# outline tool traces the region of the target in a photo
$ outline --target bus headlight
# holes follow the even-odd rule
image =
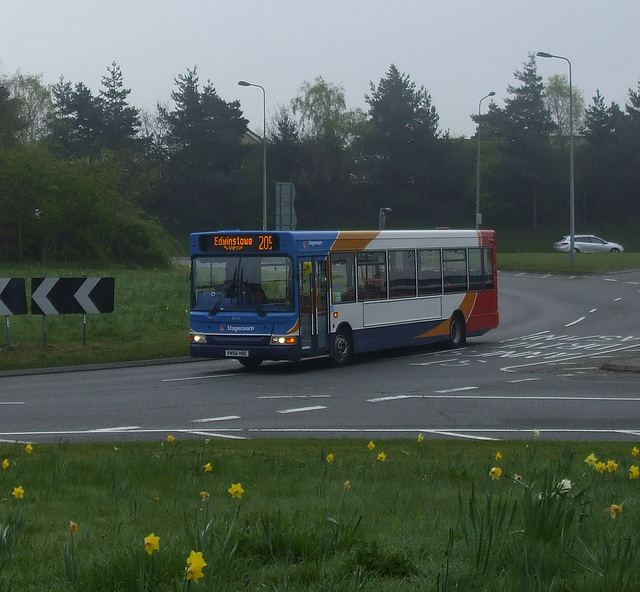
[[[199,344],[206,343],[206,336],[202,334],[192,333],[190,335],[190,341],[193,343]]]
[[[298,341],[298,337],[289,335],[281,336],[277,336],[275,335],[271,337],[271,345],[295,345]]]

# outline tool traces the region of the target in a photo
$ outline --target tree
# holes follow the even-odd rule
[[[374,179],[394,185],[425,180],[431,172],[428,163],[433,160],[433,149],[439,134],[438,127],[439,117],[429,94],[424,87],[417,88],[408,75],[402,74],[392,63],[385,76],[377,86],[370,82],[370,94],[364,96],[369,106],[369,125],[363,144],[363,151],[369,163],[369,175]]]
[[[43,139],[48,132],[47,121],[52,108],[51,88],[43,84],[41,75],[24,75],[18,72],[11,77],[7,82],[12,94],[18,101],[20,117],[24,125],[17,136],[21,143],[34,142]]]
[[[508,85],[507,92],[511,96],[504,101],[505,107],[501,108],[492,103],[485,115],[472,115],[472,119],[483,126],[492,137],[503,139],[500,159],[503,170],[495,190],[500,193],[502,216],[511,223],[524,223],[523,213],[529,211],[532,233],[538,234],[540,207],[544,206],[549,216],[553,202],[550,180],[554,178],[553,160],[549,138],[556,128],[544,100],[544,86],[538,73],[534,54],[530,54],[523,70],[514,72],[515,79],[521,82],[519,86]],[[522,198],[526,196],[529,201],[529,208]]]
[[[138,110],[128,105],[127,98],[132,90],[124,88],[122,71],[114,61],[108,69],[108,76],[102,76],[102,87],[99,92],[99,103],[102,113],[102,131],[99,141],[100,148],[118,151],[125,149],[131,149],[135,143],[137,134],[141,125]]]
[[[571,101],[569,96],[570,89],[567,76],[557,74],[549,77],[545,89],[545,99],[546,105],[550,112],[559,138],[564,139],[568,138],[571,130],[569,125],[570,121],[569,113],[570,109],[570,101],[572,105],[572,116],[574,132],[579,128],[584,115],[584,100],[582,92],[574,87],[571,90]]]
[[[166,219],[175,220],[181,225],[185,223],[189,225],[206,223],[210,225],[231,224],[232,216],[239,220],[247,213],[239,206],[242,202],[239,187],[246,146],[241,142],[247,130],[248,121],[244,118],[238,101],[227,102],[221,99],[209,80],[201,89],[196,67],[176,77],[176,89],[170,94],[174,104],[173,110],[159,105],[159,116],[167,132],[165,139],[168,155],[165,178],[157,209]]]
[[[26,124],[21,115],[20,106],[20,101],[11,95],[10,88],[5,80],[0,79],[0,147],[10,147],[16,145],[19,135],[25,128]]]

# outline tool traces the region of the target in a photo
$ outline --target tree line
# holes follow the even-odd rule
[[[344,88],[319,78],[302,84],[297,95],[270,119],[266,138],[269,228],[275,227],[275,182],[291,182],[295,185],[298,228],[377,228],[379,208],[390,208],[388,228],[474,227],[478,160],[480,156],[482,226],[544,236],[568,232],[568,199],[569,119],[574,121],[576,229],[604,233],[614,230],[619,240],[637,237],[635,222],[640,211],[640,82],[623,107],[606,101],[598,91],[587,108],[580,90],[570,89],[566,76],[553,76],[544,84],[532,53],[506,89],[508,96],[501,107],[492,99],[484,113],[470,115],[477,125],[476,138],[456,138],[440,128],[438,112],[428,91],[392,65],[365,96],[367,111],[346,106]],[[40,76],[16,74],[0,81],[0,260],[107,261],[155,265],[167,262],[191,230],[262,228],[262,138],[250,132],[239,101],[224,101],[211,82],[201,83],[196,67],[176,76],[170,102],[150,113],[130,105],[122,71],[115,62],[109,66],[96,95],[82,82],[61,81],[44,86]]]

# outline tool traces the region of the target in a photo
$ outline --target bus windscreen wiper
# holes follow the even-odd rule
[[[209,313],[212,317],[217,313],[223,300],[232,296],[233,291],[236,289],[236,281],[238,269],[237,268],[234,270],[232,282],[222,291],[216,302]]]

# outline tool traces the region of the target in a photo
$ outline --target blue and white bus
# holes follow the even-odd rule
[[[255,367],[265,360],[292,360],[327,355],[335,366],[345,366],[356,353],[446,341],[455,346],[464,345],[467,336],[478,336],[497,326],[499,322],[495,232],[490,230],[447,230],[328,231],[229,231],[192,233],[190,237],[191,273],[190,351],[192,357],[237,359],[244,366]]]

